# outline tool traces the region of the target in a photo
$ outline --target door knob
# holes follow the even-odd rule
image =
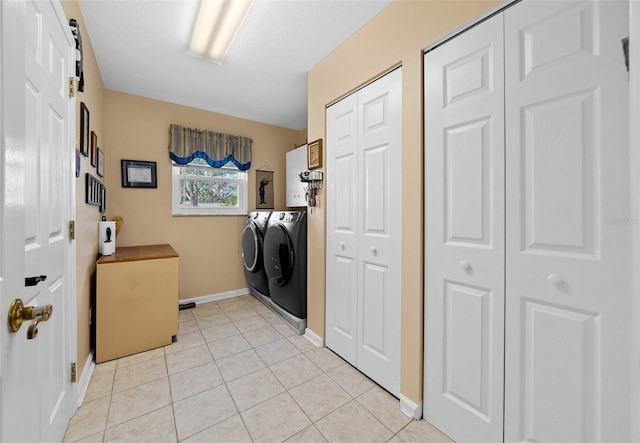
[[[38,332],[37,326],[41,322],[46,321],[51,317],[53,309],[52,305],[47,305],[39,307],[35,307],[29,306],[25,307],[21,299],[14,299],[10,305],[8,313],[8,328],[11,333],[14,333],[18,331],[24,321],[32,321],[27,331],[27,339],[32,339],[36,337]]]
[[[466,260],[463,260],[459,262],[459,264],[460,268],[464,270],[468,270],[472,268],[471,267],[470,263]]]
[[[548,282],[553,285],[558,286],[562,285],[563,284],[563,280],[561,276],[557,274],[550,274],[548,277]]]
[[[370,249],[372,254],[375,255],[377,255],[377,248],[373,246]]]
[[[345,248],[345,242],[340,242],[340,246],[341,250],[344,250]]]

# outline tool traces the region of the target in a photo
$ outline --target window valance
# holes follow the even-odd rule
[[[249,169],[251,164],[251,152],[252,138],[230,135],[211,131],[187,128],[172,124],[170,127],[169,156],[175,163],[183,165],[188,164],[196,158],[202,158],[212,167],[219,168],[231,161],[240,170],[244,171]]]

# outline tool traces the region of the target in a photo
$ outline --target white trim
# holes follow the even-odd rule
[[[433,49],[449,40],[479,24],[492,16],[501,12],[521,0],[503,0],[502,2],[461,26],[439,38],[423,48],[423,54]]]
[[[317,347],[321,347],[320,348],[324,347],[324,343],[322,337],[318,335],[308,328],[305,329],[304,337]]]
[[[95,352],[91,351],[87,358],[82,375],[78,383],[76,392],[77,396],[77,407],[82,406],[89,384],[93,371],[95,367],[94,357],[94,353]]]
[[[197,304],[207,303],[208,302],[221,300],[241,295],[246,295],[250,294],[248,288],[243,288],[219,293],[206,295],[187,299],[180,299],[178,303],[188,303],[193,302]]]
[[[631,292],[630,341],[630,393],[631,397],[630,408],[630,441],[640,441],[640,421],[632,418],[640,416],[640,272],[640,225],[637,221],[640,217],[640,128],[631,122],[637,122],[640,117],[640,68],[640,25],[640,4],[636,1],[630,1],[629,11],[630,35],[629,56],[630,60],[629,85],[630,100],[629,119],[630,136],[629,140],[630,158],[630,217],[637,222],[631,225],[631,267],[632,271],[630,288]]]
[[[406,397],[402,394],[400,394],[400,409],[402,413],[409,417],[413,419],[421,419],[423,414],[422,408],[422,400],[417,404],[412,401]]]

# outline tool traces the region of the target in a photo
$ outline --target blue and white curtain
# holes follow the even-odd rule
[[[231,161],[239,170],[245,171],[249,169],[251,164],[251,152],[252,138],[237,136],[197,129],[187,128],[172,124],[170,127],[169,156],[175,163],[183,165],[188,164],[196,158],[202,158],[212,167],[219,168]]]

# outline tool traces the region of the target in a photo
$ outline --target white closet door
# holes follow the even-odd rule
[[[328,108],[327,115],[327,260],[326,301],[327,316],[326,345],[394,395],[400,396],[400,319],[401,163],[401,92],[402,70],[399,68]]]
[[[327,188],[326,301],[326,344],[352,365],[357,366],[357,276],[358,272],[357,237],[358,225],[357,206],[357,148],[358,144],[357,129],[357,96],[352,94],[327,109],[327,143],[326,156],[327,160],[326,179]]]
[[[425,303],[425,397],[424,418],[456,441],[501,441],[503,434],[504,282],[504,151],[503,22],[500,14],[488,20],[425,55]]]
[[[358,305],[357,368],[396,396],[400,396],[400,298],[401,294],[400,263],[401,227],[401,123],[402,119],[401,94],[402,70],[397,69],[358,91],[358,232]]]
[[[629,324],[630,320],[628,158],[628,79],[620,40],[628,35],[628,3],[619,1],[574,1],[570,2],[526,1],[505,11],[506,70],[507,212],[507,266],[505,439],[511,441],[629,441]]]

